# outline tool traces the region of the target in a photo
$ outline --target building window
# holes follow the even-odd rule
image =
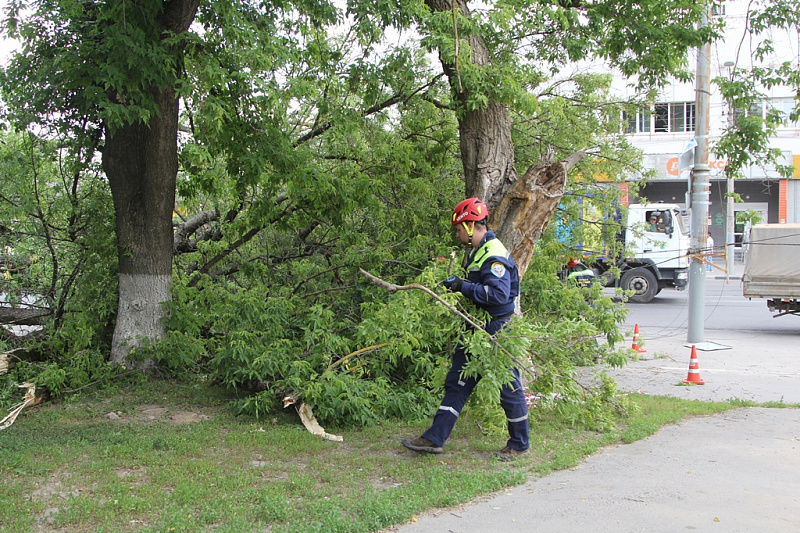
[[[666,103],[656,104],[654,108],[654,132],[690,132],[695,130],[695,102],[679,102],[677,103]]]
[[[695,102],[685,102],[683,103],[674,103],[670,104],[670,131],[675,132],[686,132],[695,130]]]
[[[650,132],[651,121],[650,118],[651,116],[649,110],[643,109],[638,110],[638,128],[640,132]]]
[[[654,111],[654,132],[658,133],[663,132],[670,132],[669,123],[669,104],[656,104]]]
[[[623,133],[627,134],[649,132],[650,130],[650,113],[648,110],[640,108],[634,114],[623,110],[622,117],[622,121]]]
[[[637,118],[637,114],[631,114],[626,111],[622,111],[622,125],[623,133],[626,134],[637,133],[637,124],[636,120]]]
[[[796,104],[795,99],[777,99],[771,102],[771,107],[780,115],[783,122],[779,127],[788,128],[797,128],[800,124],[800,120],[792,120],[792,113],[795,112]],[[800,109],[798,109],[797,113],[800,113]]]
[[[651,131],[658,133],[679,132],[693,132],[696,126],[695,119],[695,102],[678,102],[676,103],[660,103],[655,105],[652,111],[641,108],[634,115],[623,111],[622,116],[624,133],[647,133]]]

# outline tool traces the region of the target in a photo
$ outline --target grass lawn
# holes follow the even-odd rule
[[[13,425],[0,433],[0,532],[55,531],[59,532],[172,531],[256,532],[373,532],[411,520],[414,516],[436,507],[448,507],[558,469],[569,468],[602,447],[637,440],[687,416],[710,414],[737,407],[730,403],[706,403],[637,395],[632,400],[639,409],[617,422],[616,430],[603,433],[572,428],[541,411],[532,417],[531,453],[508,464],[492,458],[492,452],[505,446],[505,435],[486,435],[468,413],[461,418],[442,455],[419,455],[400,446],[400,438],[417,436],[428,426],[394,422],[356,430],[325,427],[328,432],[344,436],[340,444],[307,433],[293,408],[265,420],[233,415],[226,394],[204,383],[191,384],[166,381],[153,381],[114,391],[87,392],[24,411]]]

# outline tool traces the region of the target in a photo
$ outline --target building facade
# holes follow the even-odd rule
[[[727,125],[742,113],[764,115],[771,110],[781,113],[787,121],[770,140],[770,147],[781,150],[781,164],[795,167],[789,178],[781,177],[774,167],[754,166],[740,170],[743,177],[734,180],[734,192],[743,200],[734,204],[737,226],[733,229],[739,240],[744,219],[758,212],[764,222],[775,223],[800,222],[800,123],[787,119],[796,104],[795,95],[788,86],[761,90],[766,97],[746,110],[733,110],[712,84],[711,102],[708,112],[710,127],[710,161],[711,178],[709,221],[709,234],[717,244],[724,244],[728,230],[726,226],[727,181],[724,169],[728,163],[714,154],[713,147]],[[674,83],[660,92],[656,104],[624,117],[625,133],[632,144],[645,152],[644,167],[654,175],[641,189],[638,196],[631,196],[628,200],[632,203],[643,201],[675,203],[686,207],[692,170],[680,170],[679,158],[694,137],[697,117],[696,101],[696,86],[692,83]],[[755,41],[743,38],[746,24],[748,3],[742,0],[731,0],[715,16],[724,17],[726,26],[725,39],[713,45],[711,55],[711,77],[727,77],[736,69],[747,69],[753,66],[753,49]],[[769,59],[776,64],[787,61],[800,66],[800,36],[796,27],[790,30],[776,29],[769,35],[775,42],[775,55]],[[615,82],[616,90],[626,94],[628,80],[620,79]],[[696,64],[696,51],[690,55],[690,65]]]

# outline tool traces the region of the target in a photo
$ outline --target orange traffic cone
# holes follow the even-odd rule
[[[704,380],[700,377],[699,368],[698,358],[697,357],[696,346],[692,344],[692,348],[690,362],[687,378],[682,382],[689,384],[703,385],[705,384]]]
[[[648,351],[643,348],[638,346],[639,330],[638,322],[637,324],[635,324],[631,349],[638,353],[644,353]]]

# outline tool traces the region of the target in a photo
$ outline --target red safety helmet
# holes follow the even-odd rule
[[[463,222],[470,221],[480,221],[486,219],[488,216],[488,209],[484,202],[477,197],[473,197],[460,202],[453,210],[452,220],[451,224],[456,225]]]
[[[572,268],[576,266],[577,265],[582,264],[580,260],[579,259],[571,258],[570,259],[567,265],[567,268]]]

